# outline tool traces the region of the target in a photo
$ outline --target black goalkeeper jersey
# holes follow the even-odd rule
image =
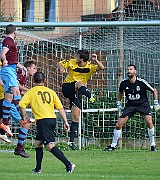
[[[136,77],[136,81],[133,83],[132,84],[129,80],[129,78],[126,78],[121,81],[119,89],[119,92],[125,92],[125,95],[128,101],[128,104],[132,105],[130,106],[140,105],[148,101],[147,94],[147,90],[152,91],[150,92],[154,92],[154,88],[145,80],[138,77]]]

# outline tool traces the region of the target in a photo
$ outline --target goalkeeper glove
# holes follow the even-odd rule
[[[159,106],[158,100],[154,100],[154,105],[153,106],[156,112],[157,111],[160,109],[160,104]]]
[[[121,110],[122,112],[123,108],[120,103],[120,101],[118,101],[116,102],[117,108],[120,112]]]

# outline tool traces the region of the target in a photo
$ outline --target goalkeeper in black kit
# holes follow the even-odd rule
[[[147,96],[147,90],[152,92],[154,97],[154,106],[153,106],[156,111],[160,109],[160,106],[158,102],[158,94],[157,90],[150,85],[147,81],[136,76],[136,66],[132,64],[130,64],[127,69],[127,73],[128,77],[122,80],[120,84],[118,95],[117,108],[122,112],[115,127],[114,131],[114,135],[112,140],[112,144],[108,146],[103,150],[106,151],[110,151],[115,150],[117,146],[117,142],[121,134],[121,129],[126,122],[137,112],[139,112],[144,118],[148,127],[148,133],[150,140],[150,150],[152,151],[156,151],[156,145],[154,135],[154,128],[152,120],[151,111]],[[122,98],[123,94],[124,91],[127,102],[123,110],[120,102]]]

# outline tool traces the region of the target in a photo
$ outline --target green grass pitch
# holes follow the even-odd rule
[[[43,160],[42,169],[43,173],[39,174],[32,173],[32,171],[35,167],[35,154],[34,150],[26,151],[31,157],[27,159],[14,155],[13,152],[0,152],[0,180],[45,180],[82,180],[151,180],[155,179],[156,180],[160,179],[160,150],[155,152],[151,152],[148,150],[118,150],[110,152],[105,152],[99,148],[95,150],[86,150],[78,151],[80,150],[72,151],[64,151],[64,153],[68,159],[72,162],[76,164],[76,167],[72,174],[66,174],[65,166],[49,152],[45,151]]]

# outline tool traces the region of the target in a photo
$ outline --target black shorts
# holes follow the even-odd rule
[[[56,118],[44,118],[46,119],[37,120],[37,134],[35,140],[41,140],[45,146],[50,143],[53,142],[55,142],[54,132],[56,125]]]
[[[70,83],[63,83],[62,88],[62,92],[64,96],[65,97],[69,99],[70,101],[70,109],[71,109],[73,105],[79,108],[80,110],[82,107],[82,94],[78,91],[75,90],[75,83],[77,82],[72,82]]]
[[[3,100],[5,99],[0,99],[0,118],[3,118],[3,108],[2,110]]]
[[[150,106],[148,102],[144,102],[146,103],[140,104],[142,105],[132,106],[127,103],[124,109],[123,110],[121,115],[120,118],[125,118],[127,115],[129,118],[129,119],[137,112],[138,112],[142,115],[147,116],[145,115],[150,115],[151,117],[151,110]]]

